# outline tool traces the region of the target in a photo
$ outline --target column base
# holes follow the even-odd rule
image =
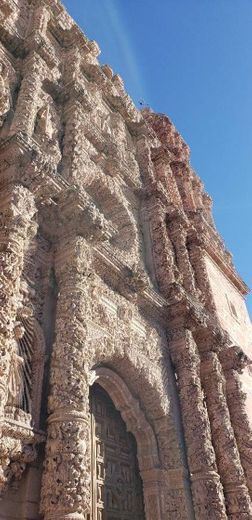
[[[88,517],[85,515],[81,513],[67,513],[69,514],[61,513],[57,513],[55,514],[50,515],[45,515],[44,520],[87,520]]]

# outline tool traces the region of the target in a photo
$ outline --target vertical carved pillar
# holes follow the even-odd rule
[[[217,471],[214,449],[212,445],[211,434],[208,415],[203,400],[203,395],[200,378],[200,359],[197,347],[190,331],[183,328],[171,331],[170,336],[170,352],[177,376],[177,382],[180,399],[185,436],[189,468],[191,476],[193,500],[196,519],[201,520],[205,519],[222,520],[227,518],[224,500],[223,491]]]
[[[215,228],[215,223],[214,223],[212,206],[213,206],[212,198],[206,193],[203,193],[203,213],[208,224],[214,228]]]
[[[181,273],[183,277],[183,284],[186,290],[192,294],[195,294],[196,291],[194,278],[194,274],[190,260],[188,251],[187,246],[187,231],[182,223],[181,223],[175,218],[170,221],[168,225],[168,229],[170,237],[175,249],[178,268]]]
[[[175,162],[171,165],[178,187],[179,191],[183,204],[185,210],[195,210],[195,205],[194,196],[192,184],[192,176],[190,168],[186,162]]]
[[[209,276],[207,272],[206,264],[204,258],[205,252],[202,246],[197,244],[198,243],[191,242],[189,246],[189,255],[191,264],[194,270],[196,283],[202,294],[205,303],[207,308],[216,315],[216,307],[214,301],[212,292],[209,280]]]
[[[64,175],[69,181],[76,182],[85,171],[84,160],[86,155],[85,148],[85,138],[83,130],[83,121],[85,120],[86,114],[79,101],[71,98],[67,103],[64,110],[65,129],[63,155]]]
[[[14,118],[11,127],[11,133],[22,132],[30,136],[32,136],[34,129],[38,106],[38,102],[40,94],[43,76],[43,60],[34,51],[27,58],[23,64],[23,68],[24,74],[19,92]]]
[[[246,407],[246,393],[243,392],[239,374],[244,368],[244,364],[243,364],[245,356],[241,355],[236,347],[231,347],[221,353],[220,357],[226,381],[226,393],[228,406],[233,428],[235,433],[237,443],[240,455],[241,462],[244,470],[248,488],[252,500],[252,431]]]
[[[205,352],[202,356],[201,371],[202,383],[205,394],[206,401],[212,434],[213,443],[215,450],[218,468],[223,486],[227,509],[227,512],[230,518],[239,520],[244,515],[248,518],[252,518],[251,502],[247,487],[236,441],[230,419],[225,393],[225,379],[223,375],[222,368],[218,356],[215,352]]]
[[[182,200],[170,165],[170,157],[166,150],[162,148],[152,150],[152,154],[153,162],[155,166],[155,175],[157,180],[161,182],[164,188],[167,195],[173,206],[182,208],[183,206]]]
[[[90,100],[85,84],[82,80],[82,73],[80,69],[82,56],[79,47],[74,46],[68,50],[65,55],[64,79],[65,89],[64,124],[65,126],[64,138],[63,157],[64,175],[67,179],[76,181],[78,179],[82,178],[86,168],[85,162],[88,148],[84,131],[84,124],[87,117],[89,117],[88,113],[91,109]]]
[[[167,233],[167,228],[165,220],[165,213],[163,205],[154,195],[148,202],[148,206],[145,207],[145,216],[148,210],[149,230],[151,238],[153,261],[156,275],[159,286],[162,292],[166,295],[168,295],[172,284],[176,281],[180,280],[180,276],[174,260],[174,253],[172,244]]]
[[[0,376],[0,416],[6,403],[9,371],[12,355],[17,311],[21,304],[20,295],[20,282],[24,264],[24,257],[29,244],[30,239],[35,235],[37,228],[36,224],[32,220],[36,212],[33,196],[30,191],[22,186],[16,185],[7,188],[1,192],[0,235],[0,357],[1,361]]]
[[[41,510],[44,515],[45,520],[84,520],[90,511],[90,488],[89,391],[85,363],[87,359],[88,353],[84,352],[85,346],[86,329],[85,322],[87,311],[88,299],[85,292],[86,286],[85,272],[88,261],[88,249],[84,239],[74,238],[61,243],[57,251],[55,263],[56,275],[59,291],[58,296],[56,320],[56,339],[53,351],[50,378],[51,389],[48,404],[49,409],[48,432],[45,464],[42,487]]]

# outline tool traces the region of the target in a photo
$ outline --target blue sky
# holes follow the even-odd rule
[[[228,248],[233,254],[236,267],[247,284],[252,288],[252,228],[251,224],[252,202],[252,30],[252,0],[65,0],[64,4],[88,37],[97,41],[102,51],[100,58],[101,63],[109,63],[115,71],[123,77],[127,90],[138,107],[141,99],[154,110],[167,113],[191,148],[191,163],[205,184],[206,189],[214,199],[214,215],[217,226]],[[249,310],[252,314],[252,296],[248,297]]]

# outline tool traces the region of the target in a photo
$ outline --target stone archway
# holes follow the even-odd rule
[[[153,430],[140,407],[139,401],[133,397],[129,389],[121,377],[112,370],[105,367],[98,367],[92,371],[91,384],[97,383],[107,392],[125,423],[128,431],[132,433],[135,438],[137,445],[137,455],[140,472],[143,483],[143,489],[146,520],[162,520],[162,473],[158,451],[157,441]]]

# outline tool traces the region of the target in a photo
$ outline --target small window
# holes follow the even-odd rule
[[[230,311],[231,315],[237,320],[238,320],[238,314],[235,306],[229,299],[226,293],[226,297]]]

